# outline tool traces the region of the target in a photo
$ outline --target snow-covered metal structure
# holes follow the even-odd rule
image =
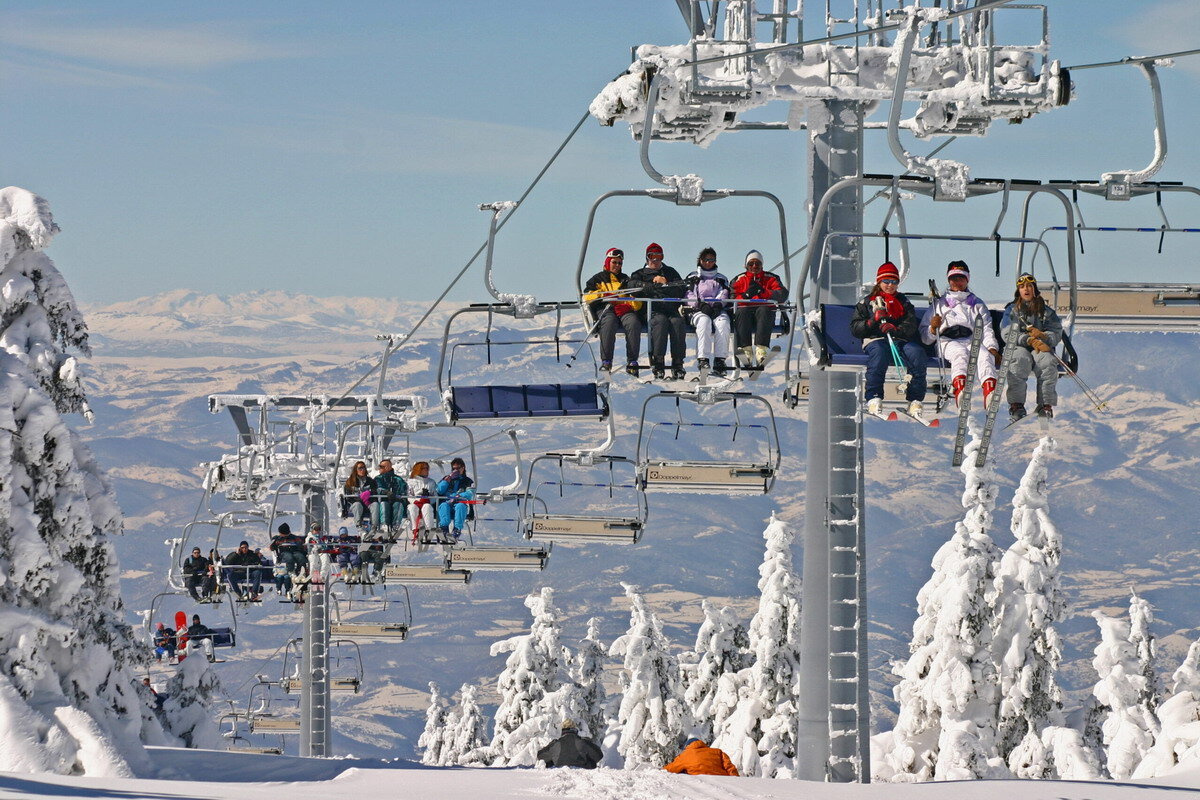
[[[863,281],[859,239],[828,234],[862,232],[863,135],[868,126],[887,130],[888,145],[905,173],[924,183],[935,200],[961,201],[978,192],[964,163],[911,155],[899,141],[901,128],[923,139],[937,135],[984,135],[994,120],[1019,121],[1070,101],[1070,76],[1050,57],[1048,15],[1044,4],[1009,4],[1004,0],[935,0],[933,7],[872,0],[773,0],[677,1],[690,37],[685,44],[637,46],[633,65],[595,97],[589,110],[604,125],[626,122],[642,146],[642,163],[651,177],[675,193],[679,204],[696,204],[705,192],[700,176],[663,176],[652,168],[648,153],[651,139],[707,144],[726,131],[807,129],[809,251],[824,254],[819,289],[828,302],[854,304]],[[865,517],[860,375],[815,369],[810,380],[801,681],[796,776],[809,780],[869,781],[869,718],[866,652]],[[1023,15],[1041,35],[1028,42],[1002,42],[998,19]],[[788,103],[784,120],[748,120],[745,113],[778,101]],[[816,19],[822,28],[818,37],[806,38],[805,26]],[[810,286],[802,284],[794,295],[801,305]],[[883,109],[887,118],[868,123],[871,113]],[[904,118],[905,103],[917,108]]]

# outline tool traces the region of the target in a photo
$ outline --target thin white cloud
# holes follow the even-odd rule
[[[11,19],[0,32],[0,44],[74,60],[82,60],[125,67],[188,70],[202,70],[236,64],[297,57],[307,53],[306,49],[294,44],[275,42],[254,32],[227,24],[197,24],[169,27],[123,26],[87,27],[65,27],[50,25],[43,21],[23,20],[15,25]]]
[[[165,80],[155,77],[80,65],[56,59],[33,58],[20,61],[9,59],[0,59],[0,73],[4,74],[5,82],[18,91],[36,92],[32,87],[38,84],[52,84],[109,89],[124,89],[137,88],[172,91],[200,92],[210,94],[216,94],[211,88],[195,84]]]
[[[1137,56],[1188,50],[1200,46],[1200,3],[1195,0],[1162,0],[1152,3],[1129,3],[1127,9],[1136,11],[1136,18],[1122,21],[1114,31],[1115,35],[1129,42],[1132,52],[1123,55]],[[1180,58],[1175,63],[1177,68],[1193,74],[1200,74],[1200,55]]]

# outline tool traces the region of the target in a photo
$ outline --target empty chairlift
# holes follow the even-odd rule
[[[641,538],[648,516],[648,508],[644,493],[638,490],[636,462],[620,456],[548,453],[530,461],[522,505],[521,524],[526,538],[552,541],[634,543]],[[556,466],[557,470],[552,473],[538,465]]]
[[[700,392],[694,393],[661,392],[648,397],[643,404],[638,435],[638,486],[645,492],[741,494],[763,494],[770,491],[779,467],[781,456],[777,426],[771,404],[759,396],[742,392]],[[700,456],[701,448],[696,440],[706,433],[721,433],[717,441],[725,457]],[[684,418],[684,407],[706,409],[712,413],[728,411],[725,422]],[[661,400],[674,405],[675,415],[670,419],[654,420],[647,414],[652,405],[662,406]],[[741,411],[746,405],[761,406],[766,414],[758,421],[742,421]]]
[[[330,632],[332,636],[343,637],[357,641],[364,639],[373,640],[402,641],[406,639],[412,623],[411,604],[407,588],[400,585],[396,591],[386,588],[381,596],[365,600],[354,600],[331,595],[334,611]],[[351,616],[354,602],[368,606],[367,612]],[[388,595],[403,593],[403,604]],[[346,614],[342,610],[343,601],[346,605]],[[397,610],[397,606],[402,606],[402,610]]]
[[[332,639],[329,643],[329,683],[331,692],[357,694],[361,689],[364,679],[364,670],[360,646],[353,640]],[[302,639],[295,638],[288,641],[285,651],[282,674],[279,685],[286,694],[295,694],[302,691],[304,683],[302,665]]]

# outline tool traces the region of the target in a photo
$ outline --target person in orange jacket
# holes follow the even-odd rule
[[[698,738],[691,738],[686,742],[683,750],[672,762],[664,767],[666,771],[679,774],[700,775],[714,775],[739,776],[738,770],[725,752],[719,749],[710,747]]]

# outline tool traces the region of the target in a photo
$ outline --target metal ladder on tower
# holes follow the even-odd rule
[[[330,626],[328,613],[329,591],[328,584],[323,581],[318,585],[313,585],[306,601],[304,641],[306,676],[302,692],[302,730],[301,755],[312,757],[326,757],[331,755],[329,738],[330,722],[330,692],[328,647]]]
[[[850,464],[854,466],[831,467],[832,481],[826,515],[830,541],[829,715],[830,756],[827,768],[832,778],[839,781],[863,781],[869,770],[869,718],[862,712],[867,706],[865,533],[865,516],[863,512],[864,472],[862,441],[862,413],[864,378],[859,376],[853,388],[838,390],[854,394],[853,415],[831,415],[830,424],[837,427],[838,433],[831,437],[829,464]]]
[[[826,0],[825,7],[826,35],[831,37],[836,35],[860,31],[860,0]],[[859,85],[861,58],[859,37],[855,37],[846,45],[837,49],[850,54],[849,64],[835,66],[836,58],[826,57],[827,81],[832,87],[835,75],[849,77],[853,86]]]

